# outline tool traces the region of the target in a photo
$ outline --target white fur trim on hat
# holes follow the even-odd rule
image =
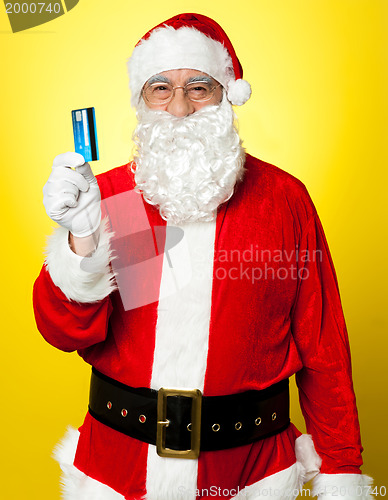
[[[91,257],[82,257],[74,253],[70,248],[68,241],[69,231],[60,225],[49,238],[48,242],[46,262],[49,273],[54,284],[59,287],[69,300],[73,300],[82,303],[89,303],[101,300],[111,293],[116,287],[114,280],[114,275],[109,266],[111,258],[111,254],[109,242],[113,234],[108,232],[108,228],[107,219],[101,223],[99,243],[97,248]]]
[[[192,69],[204,72],[214,78],[227,90],[230,81],[235,79],[232,60],[226,48],[219,42],[207,36],[195,28],[183,27],[176,29],[168,25],[154,30],[148,39],[142,40],[135,48],[128,62],[128,66],[130,81],[130,87],[132,95],[131,102],[133,106],[137,106],[142,88],[149,78],[164,71],[179,69]]]

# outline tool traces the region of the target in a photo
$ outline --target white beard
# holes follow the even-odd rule
[[[138,125],[134,132],[133,136],[136,147],[134,172],[137,190],[141,192],[146,202],[158,207],[162,218],[174,224],[198,221],[210,221],[215,218],[217,207],[228,200],[232,196],[236,182],[242,179],[245,156],[238,133],[234,125],[235,116],[231,104],[224,97],[220,105],[207,106],[184,118],[178,118],[164,111],[149,110],[142,100],[137,111]]]

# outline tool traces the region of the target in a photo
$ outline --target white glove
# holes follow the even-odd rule
[[[68,152],[57,156],[54,160],[51,174],[43,189],[44,196],[43,201],[47,214],[51,219],[67,229],[76,237],[84,237],[93,234],[99,227],[101,219],[101,210],[100,206],[101,196],[97,181],[92,172],[90,165],[86,163],[82,155],[74,152]]]

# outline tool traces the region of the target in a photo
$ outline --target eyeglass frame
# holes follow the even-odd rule
[[[209,83],[209,81],[205,79],[196,81],[190,81],[185,84],[185,86],[172,86],[171,82],[167,81],[161,79],[160,81],[156,81],[152,83],[147,86],[148,80],[144,85],[142,89],[141,94],[146,101],[150,104],[155,105],[160,105],[169,104],[173,99],[175,95],[175,90],[181,88],[184,92],[185,96],[192,102],[206,102],[210,100],[214,95],[215,90],[222,85],[219,83],[215,85],[212,85],[211,90],[211,94],[208,98],[199,100],[193,100],[188,96],[186,91],[186,87],[191,84],[202,83]],[[145,90],[153,85],[157,85],[158,84],[165,84],[171,86],[172,90],[171,97],[167,100],[162,101],[158,103],[153,102],[149,101],[145,94]]]

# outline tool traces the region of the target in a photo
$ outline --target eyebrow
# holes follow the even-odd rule
[[[161,82],[163,83],[167,83],[171,84],[171,81],[166,77],[162,75],[155,75],[152,77],[147,81],[147,85],[152,85],[153,83],[157,83]]]
[[[199,75],[188,79],[186,83],[186,84],[190,83],[199,82],[205,82],[211,84],[213,83],[213,79],[210,77],[206,75]]]
[[[206,75],[198,75],[187,79],[186,84],[190,83],[201,82],[205,82],[211,85],[213,84],[213,79],[210,77]],[[166,76],[162,75],[155,75],[147,81],[147,85],[151,85],[155,83],[168,83],[172,85],[172,83]]]

